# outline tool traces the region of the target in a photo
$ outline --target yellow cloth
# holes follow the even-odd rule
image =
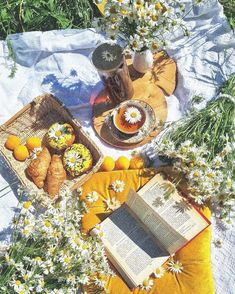
[[[140,290],[138,287],[132,292],[126,285],[119,275],[108,280],[108,289],[110,294],[150,293],[155,294],[215,294],[210,259],[210,251],[211,229],[212,228],[208,227],[183,248],[175,255],[175,260],[179,260],[183,266],[183,272],[179,274],[175,274],[166,271],[163,277],[159,279],[151,278],[154,282],[153,288],[149,291]],[[88,214],[83,217],[83,231],[87,232],[93,227],[104,219],[109,213],[105,212],[105,203],[103,200],[112,197],[116,197],[121,203],[125,201],[127,195],[130,188],[137,190],[147,182],[158,170],[150,169],[146,169],[142,170],[130,170],[124,171],[102,172],[94,174],[90,180],[83,185],[82,194],[83,200],[89,192],[96,191],[100,195],[99,199],[95,204],[90,206],[90,210]],[[125,188],[123,192],[116,193],[110,189],[110,185],[116,180],[121,180],[125,182]],[[210,210],[207,208],[202,211],[210,219]],[[166,270],[166,265],[163,266]]]

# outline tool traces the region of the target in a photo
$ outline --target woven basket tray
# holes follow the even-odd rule
[[[102,162],[103,157],[100,151],[96,145],[82,129],[82,127],[78,120],[74,118],[66,108],[57,98],[50,94],[46,94],[37,97],[9,120],[0,127],[0,152],[3,156],[12,170],[14,171],[22,184],[36,191],[44,191],[41,189],[39,190],[33,182],[26,175],[25,171],[30,162],[30,158],[24,162],[20,162],[15,159],[11,151],[5,148],[4,145],[6,140],[9,135],[16,135],[20,137],[22,144],[24,144],[27,138],[33,136],[38,136],[43,140],[48,129],[54,122],[67,122],[73,126],[76,136],[75,142],[83,143],[91,152],[93,159],[93,166],[91,170],[79,176],[74,178],[68,176],[64,184],[72,190],[77,188],[90,178],[93,173],[97,172]],[[48,148],[52,154],[56,152]]]

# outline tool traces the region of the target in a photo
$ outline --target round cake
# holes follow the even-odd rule
[[[70,124],[66,123],[62,123],[58,122],[58,123],[53,124],[49,129],[47,133],[47,139],[49,146],[57,150],[62,150],[72,145],[75,139],[74,129],[73,128]]]
[[[92,164],[92,156],[89,150],[82,144],[73,144],[73,145],[66,149],[64,153],[63,160],[64,166],[67,171],[73,176],[77,176],[85,172],[91,168]]]

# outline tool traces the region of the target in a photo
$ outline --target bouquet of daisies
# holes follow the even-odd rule
[[[93,286],[101,291],[105,288],[105,276],[112,274],[107,261],[102,243],[99,236],[85,236],[80,231],[81,219],[86,207],[78,198],[70,194],[72,192],[65,191],[64,196],[61,202],[55,205],[49,203],[46,210],[36,211],[37,201],[38,195],[21,189],[20,194],[25,196],[27,194],[28,199],[21,204],[20,211],[15,217],[13,227],[12,243],[4,256],[0,257],[0,292],[5,294],[10,293],[18,293],[22,294],[35,293],[64,293],[77,293],[77,289],[82,285]]]
[[[106,32],[111,39],[117,40],[119,36],[123,37],[127,44],[126,50],[127,49],[134,51],[142,51],[146,49],[150,49],[154,52],[162,48],[166,47],[167,43],[166,38],[167,33],[170,33],[178,28],[181,28],[184,34],[188,36],[188,31],[183,21],[184,16],[189,12],[185,10],[185,5],[179,0],[161,1],[151,0],[147,1],[141,0],[109,0],[105,6],[104,14],[103,18],[97,19],[95,21],[95,27]],[[200,3],[200,0],[194,0],[194,3]],[[97,3],[97,0],[93,2]]]
[[[235,194],[235,172],[234,168],[235,150],[235,75],[232,75],[220,90],[217,99],[209,102],[205,108],[200,111],[195,110],[187,117],[177,122],[166,127],[165,131],[160,139],[160,143],[156,143],[156,153],[172,164],[175,169],[184,175],[188,182],[190,197],[197,203],[202,205],[210,203],[215,209],[219,217],[229,223],[230,221],[230,214],[234,206]],[[198,102],[202,97],[195,97]]]

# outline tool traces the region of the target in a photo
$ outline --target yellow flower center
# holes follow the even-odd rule
[[[70,264],[70,258],[69,257],[65,257],[64,262],[68,264],[69,262]]]
[[[146,287],[149,285],[149,281],[150,280],[146,279],[143,281],[143,286]]]
[[[25,225],[28,225],[30,223],[29,219],[25,219],[24,222]]]
[[[58,217],[59,222],[62,222],[63,221],[63,217],[61,216]]]
[[[121,10],[122,15],[127,15],[128,11],[124,9]]]
[[[174,264],[173,265],[174,269],[179,270],[180,269],[180,265],[176,263]]]
[[[24,282],[25,280],[26,282],[29,278],[27,274],[23,275]]]
[[[157,2],[155,5],[155,9],[158,10],[162,9],[162,6],[160,2]]]
[[[60,137],[62,134],[62,132],[58,130],[58,131],[55,132],[55,136]]]
[[[25,234],[26,236],[29,232],[29,230],[25,229],[23,231],[24,236]]]
[[[111,21],[113,24],[117,22],[117,18],[116,17],[112,17],[111,20]]]
[[[50,250],[49,250],[52,255],[55,251],[55,248],[50,248]]]
[[[155,271],[156,274],[160,274],[161,272],[159,268],[158,267]]]
[[[20,290],[19,293],[20,294],[25,294],[25,291],[24,290]]]
[[[199,172],[196,171],[196,173],[195,171],[193,175],[196,177],[200,176],[199,175]]]
[[[71,163],[75,163],[76,162],[76,158],[74,157],[73,156],[70,160]]]
[[[8,255],[5,256],[6,262],[9,262],[10,260],[10,256]]]
[[[20,280],[16,280],[15,283],[16,286],[20,286],[21,285],[21,281]]]
[[[160,18],[156,15],[152,15],[151,17],[153,21],[156,21]]]
[[[45,285],[45,281],[43,281],[45,280],[41,281],[41,287],[43,288]]]
[[[27,201],[23,204],[23,208],[28,209],[32,204],[32,202],[31,201]]]
[[[210,178],[214,178],[214,174],[213,173],[209,173],[208,176]]]
[[[86,250],[87,249],[87,245],[85,244],[83,244],[82,247],[83,250]]]
[[[35,256],[35,261],[39,261],[38,262],[42,261],[41,257],[37,256],[36,258]]]
[[[55,231],[54,230],[53,235],[54,238],[58,237],[58,233],[59,232]]]
[[[51,227],[51,224],[49,220],[45,220],[44,223],[46,227]]]

